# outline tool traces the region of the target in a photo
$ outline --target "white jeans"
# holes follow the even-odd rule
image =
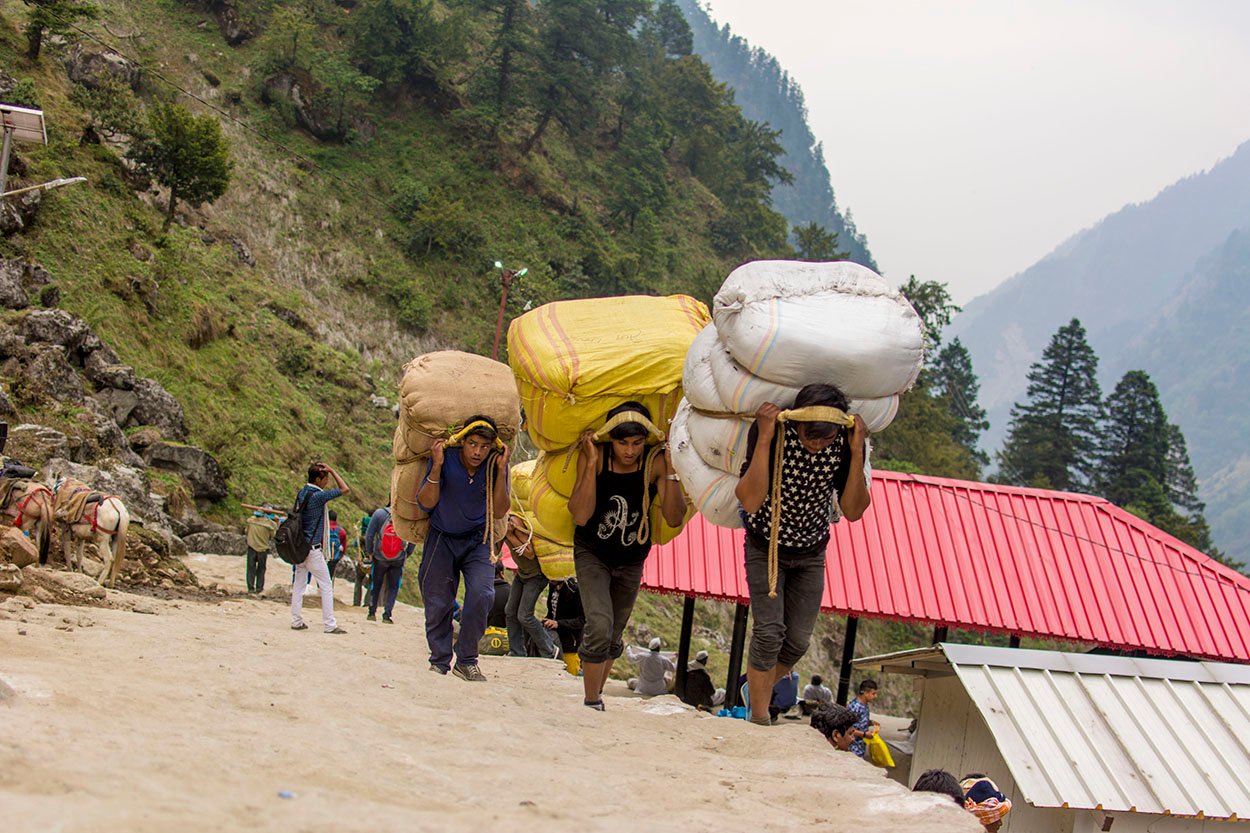
[[[302,601],[310,572],[316,580],[320,590],[324,629],[328,632],[334,630],[337,626],[333,610],[332,584],[321,547],[313,547],[302,564],[296,565],[292,590],[292,625],[297,626],[303,623],[302,612]]]

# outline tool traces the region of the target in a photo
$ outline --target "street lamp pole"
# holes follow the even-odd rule
[[[505,269],[500,261],[496,261],[494,265],[500,272],[500,279],[502,286],[501,298],[498,313],[492,353],[492,360],[498,360],[500,340],[508,291],[513,280],[522,277],[527,273],[528,269],[513,270]]]

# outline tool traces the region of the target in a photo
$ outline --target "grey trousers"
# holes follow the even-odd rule
[[[639,591],[644,564],[609,566],[590,551],[574,543],[575,569],[585,617],[585,622],[579,654],[583,663],[598,663],[619,657],[624,650],[623,635]]]
[[[768,597],[768,541],[747,533],[745,540],[745,562],[753,625],[748,657],[749,665],[759,671],[768,671],[776,665],[791,667],[807,652],[823,595],[827,541],[793,554],[780,553],[776,599]]]

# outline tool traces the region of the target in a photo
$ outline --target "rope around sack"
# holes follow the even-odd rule
[[[775,434],[775,460],[771,478],[770,497],[771,518],[768,557],[768,595],[770,599],[776,598],[779,569],[778,540],[781,515],[782,472],[784,459],[784,422],[829,422],[849,428],[855,425],[854,417],[837,408],[825,406],[808,406],[796,409],[781,411],[776,420],[783,428]]]

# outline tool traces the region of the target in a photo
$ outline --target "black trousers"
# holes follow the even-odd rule
[[[262,592],[264,588],[266,567],[268,553],[264,551],[256,551],[248,547],[246,557],[246,576],[247,588],[249,592]]]

